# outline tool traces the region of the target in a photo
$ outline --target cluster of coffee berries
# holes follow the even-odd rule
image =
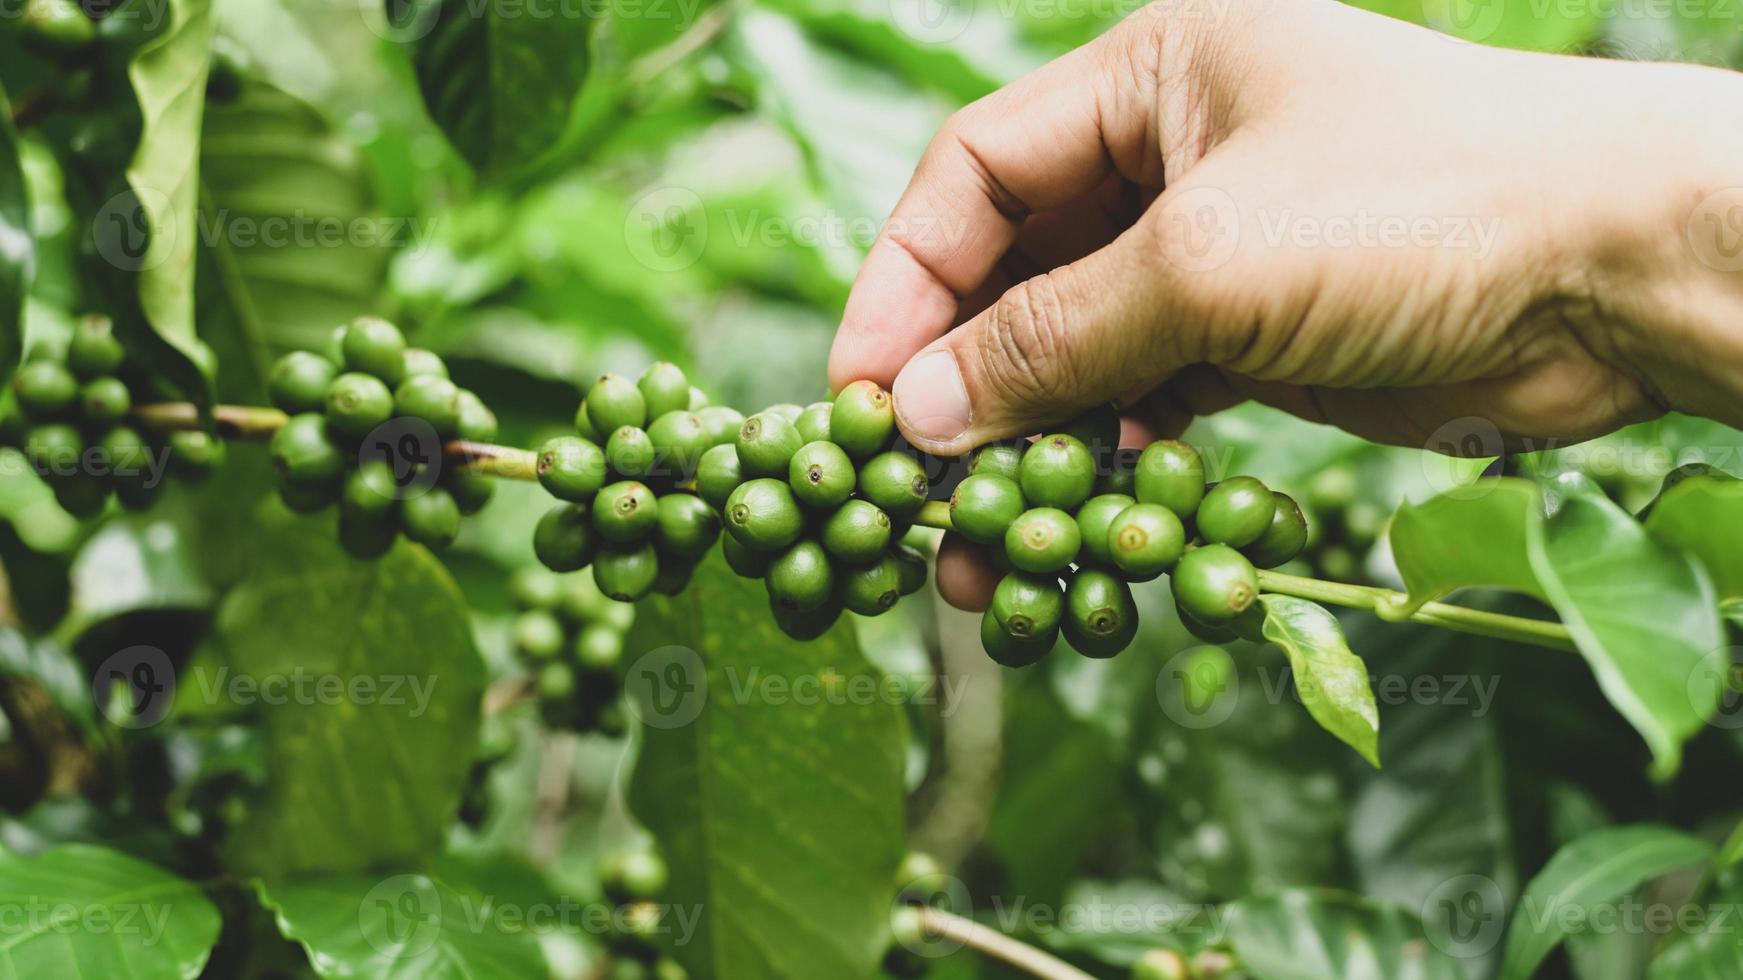
[[[1203,460],[1193,447],[1171,439],[1152,443],[1129,465],[1103,463],[1079,435],[1061,431],[1035,441],[985,446],[971,456],[968,475],[955,489],[949,506],[954,530],[986,548],[1006,572],[981,623],[981,640],[989,656],[1003,665],[1025,667],[1049,652],[1061,635],[1078,652],[1094,658],[1112,657],[1127,647],[1137,633],[1138,616],[1128,583],[1152,580],[1167,572],[1182,620],[1207,631],[1233,623],[1251,607],[1258,593],[1255,567],[1273,567],[1295,558],[1305,544],[1308,526],[1294,500],[1244,475],[1206,486]],[[1103,423],[1087,416],[1070,428],[1091,432]],[[1117,437],[1099,433],[1091,442],[1106,447]]]
[[[660,955],[650,940],[665,910],[656,902],[668,882],[668,869],[663,859],[651,849],[635,849],[604,856],[600,869],[600,881],[605,900],[615,906],[614,927],[608,942],[614,959],[609,976],[615,980],[687,980],[687,971],[672,958]]]
[[[180,431],[160,439],[149,436],[131,423],[136,391],[147,390],[147,380],[133,372],[108,318],[94,314],[80,319],[64,349],[39,345],[13,377],[13,403],[5,421],[6,440],[22,449],[36,472],[49,484],[62,508],[78,517],[90,517],[104,509],[112,492],[124,506],[137,509],[148,505],[161,487],[167,467],[173,464],[181,474],[197,477],[210,470],[222,457],[223,444],[204,431]]]
[[[625,721],[620,699],[622,689],[620,670],[625,635],[634,620],[634,607],[606,597],[588,575],[555,573],[539,566],[527,566],[516,571],[509,581],[509,593],[519,612],[511,630],[515,650],[534,673],[533,687],[543,716],[550,727],[576,731],[596,731],[614,738],[624,733]]]
[[[312,513],[338,502],[340,541],[349,553],[361,558],[379,557],[391,547],[397,533],[434,549],[448,546],[458,534],[461,516],[482,508],[494,490],[490,478],[444,463],[443,444],[452,439],[487,443],[497,436],[497,419],[475,394],[452,383],[441,357],[427,350],[408,347],[401,330],[383,319],[363,316],[334,332],[325,354],[295,350],[276,361],[267,383],[272,403],[290,416],[270,442],[281,498],[294,512]]]
[[[650,366],[636,383],[616,374],[603,374],[588,391],[575,417],[578,434],[555,437],[539,448],[536,470],[539,481],[560,503],[541,518],[534,533],[534,553],[549,569],[567,573],[591,566],[597,587],[612,599],[630,603],[652,592],[675,595],[687,585],[697,564],[720,536],[720,516],[688,487],[706,451],[735,432],[743,417],[730,409],[712,407],[675,364],[661,362]]]
[[[704,499],[722,509],[727,535],[723,543],[724,559],[738,575],[764,580],[774,618],[782,630],[796,639],[814,639],[833,625],[845,609],[869,617],[888,611],[901,597],[921,589],[927,579],[925,558],[901,539],[928,498],[930,480],[916,455],[891,448],[896,432],[890,395],[874,383],[862,381],[847,385],[832,402],[774,406],[745,420],[730,442],[707,450],[698,468],[695,486]]]
[[[1312,533],[1301,558],[1314,576],[1337,581],[1359,583],[1369,578],[1364,570],[1364,560],[1384,531],[1388,515],[1378,504],[1363,498],[1359,491],[1360,478],[1352,464],[1342,463],[1325,467],[1308,482],[1303,502],[1304,508],[1312,517]]]

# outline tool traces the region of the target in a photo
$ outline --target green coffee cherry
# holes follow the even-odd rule
[[[1002,476],[1015,482],[1020,478],[1021,461],[1027,445],[1026,443],[994,443],[979,448],[969,456],[968,470],[971,475],[993,475]]]
[[[838,575],[841,601],[848,610],[864,616],[876,616],[888,611],[900,599],[903,580],[901,568],[895,559],[887,555],[871,565],[846,567]]]
[[[1019,484],[1027,501],[1032,505],[1073,511],[1091,496],[1096,478],[1096,465],[1087,447],[1074,436],[1060,433],[1046,436],[1034,444],[1024,453],[1019,470]]]
[[[90,315],[80,319],[75,326],[67,351],[67,366],[78,378],[89,379],[112,374],[119,370],[125,359],[125,351],[119,340],[114,336],[112,323],[107,316]]]
[[[1008,529],[1025,512],[1026,506],[1020,487],[1011,478],[989,473],[968,475],[954,490],[950,499],[951,522],[955,531],[972,541],[983,544],[1001,543]]]
[[[305,486],[321,484],[336,484],[343,467],[343,457],[328,436],[326,418],[321,415],[305,413],[290,417],[274,434],[269,445],[270,456],[281,482]]]
[[[1139,616],[1129,586],[1117,576],[1097,569],[1081,569],[1071,577],[1066,590],[1066,613],[1062,630],[1066,641],[1083,656],[1105,659],[1116,655],[1128,647],[1136,636]]]
[[[830,423],[833,407],[833,402],[823,401],[807,405],[794,424],[802,439],[807,443],[822,441],[830,441]]]
[[[459,387],[445,377],[428,374],[419,374],[408,377],[400,383],[394,394],[393,410],[396,416],[415,418],[428,422],[442,439],[452,438],[458,434],[462,408]]]
[[[568,575],[560,578],[561,592],[558,607],[561,614],[578,623],[600,623],[623,633],[634,623],[634,606],[611,600],[602,593],[591,575]]]
[[[344,339],[349,329],[348,325],[343,324],[332,329],[328,334],[323,343],[319,353],[338,369],[343,369],[345,362],[343,347]]]
[[[1261,481],[1249,476],[1238,476],[1220,483],[1206,493],[1197,511],[1196,522],[1199,535],[1207,542],[1224,544],[1237,548],[1256,542],[1271,525],[1277,504],[1272,493]]]
[[[121,424],[110,429],[96,445],[101,455],[98,462],[108,466],[115,488],[124,505],[132,507],[146,503],[154,496],[155,484],[153,480],[151,446],[138,431]]]
[[[929,492],[929,482],[921,465],[914,457],[895,451],[880,453],[865,462],[859,474],[858,489],[862,496],[885,511],[894,519],[906,520],[916,515],[927,500]]]
[[[392,417],[394,405],[392,393],[382,380],[368,374],[349,372],[338,376],[328,388],[325,411],[329,424],[334,432],[354,438],[362,438]]]
[[[615,673],[621,661],[624,648],[624,639],[621,631],[605,624],[588,624],[578,632],[572,645],[572,650],[576,663],[581,669],[590,673],[602,674]]]
[[[507,588],[510,598],[516,607],[523,610],[556,608],[563,593],[563,580],[549,570],[539,566],[527,565],[516,570],[509,578]]]
[[[547,568],[560,572],[574,571],[590,564],[598,547],[601,536],[593,529],[590,509],[583,504],[563,503],[549,510],[536,525],[533,540],[535,555]]]
[[[1120,513],[1135,503],[1133,498],[1125,494],[1107,493],[1092,497],[1079,508],[1075,516],[1080,531],[1081,545],[1080,563],[1106,568],[1114,564],[1110,543],[1109,528]]]
[[[697,413],[711,405],[711,399],[703,390],[693,384],[689,391],[689,397],[687,408],[691,413]]]
[[[818,607],[807,610],[790,609],[771,597],[770,602],[770,611],[778,627],[790,638],[804,642],[816,639],[828,632],[839,619],[844,607],[839,599],[831,598]]]
[[[169,433],[167,440],[171,463],[175,466],[177,473],[187,478],[199,480],[224,463],[227,457],[227,445],[225,441],[205,431],[188,430]]]
[[[1300,554],[1307,543],[1308,531],[1306,520],[1299,506],[1293,498],[1284,493],[1273,491],[1275,505],[1272,520],[1264,533],[1255,541],[1239,550],[1258,568],[1273,568],[1292,560]]]
[[[651,850],[641,849],[622,852],[607,857],[602,862],[600,872],[601,885],[606,897],[616,904],[657,899],[668,884],[668,870],[664,861]]]
[[[711,505],[723,509],[729,496],[744,480],[736,448],[730,444],[713,446],[703,454],[697,468],[695,482],[698,494]]]
[[[400,330],[390,322],[376,317],[359,317],[345,330],[341,343],[344,365],[347,371],[372,375],[390,385],[398,384],[404,378],[406,342]]]
[[[593,572],[596,583],[607,596],[620,602],[633,602],[647,595],[651,590],[658,576],[659,562],[656,551],[650,543],[637,545],[625,544],[604,547],[593,559]]]
[[[624,426],[641,427],[647,425],[648,415],[645,399],[637,385],[618,375],[608,373],[601,376],[588,392],[584,404],[586,415],[595,433],[608,434]]]
[[[114,425],[124,418],[132,408],[131,395],[126,385],[118,378],[112,376],[95,378],[85,383],[79,394],[80,414],[85,422],[99,429]]]
[[[655,542],[666,555],[695,559],[704,555],[721,534],[721,519],[716,511],[700,498],[676,492],[659,499]]]
[[[272,375],[267,376],[267,395],[278,409],[295,415],[305,412],[322,412],[326,406],[326,393],[338,374],[338,368],[326,358],[305,350],[292,350],[272,366]]]
[[[399,527],[392,514],[360,514],[341,510],[338,522],[338,540],[342,549],[355,558],[361,560],[373,560],[381,557],[391,550],[397,537]]]
[[[1121,418],[1119,412],[1110,404],[1103,404],[1089,409],[1061,427],[1060,431],[1077,439],[1090,451],[1093,460],[1102,468],[1111,460],[1119,445],[1121,430]]]
[[[1138,503],[1126,508],[1116,516],[1109,526],[1106,545],[1115,566],[1133,580],[1149,580],[1175,566],[1181,558],[1185,545],[1185,532],[1182,523],[1172,510],[1158,504]]]
[[[592,513],[595,527],[605,541],[623,546],[642,541],[651,535],[658,523],[658,501],[650,489],[643,484],[633,481],[623,481],[603,487],[592,501]]]
[[[803,514],[786,481],[767,478],[749,480],[734,490],[728,499],[725,513],[727,530],[740,543],[753,550],[768,552],[783,550],[798,539],[803,529]]]
[[[559,499],[578,502],[590,501],[604,484],[607,474],[607,460],[600,448],[589,440],[572,436],[559,436],[548,441],[540,448],[535,468],[540,483],[547,491]]]
[[[108,503],[111,487],[109,482],[95,473],[84,470],[76,470],[71,472],[49,475],[46,480],[53,492],[56,502],[68,513],[81,519],[93,517],[102,512]]]
[[[463,516],[476,513],[489,503],[495,491],[495,480],[480,473],[461,470],[456,470],[443,474],[442,482],[454,498]]]
[[[678,411],[663,414],[655,418],[647,431],[655,450],[655,464],[660,475],[673,478],[686,477],[693,473],[701,457],[711,444],[706,428],[698,416],[687,411]]]
[[[69,473],[79,468],[86,446],[83,437],[75,427],[65,424],[51,423],[34,426],[26,433],[24,447],[27,456],[41,473]]]
[[[403,373],[405,379],[420,376],[430,376],[446,379],[450,377],[448,369],[442,358],[434,352],[423,348],[407,347],[403,357]]]
[[[1015,568],[1029,573],[1050,573],[1065,569],[1076,557],[1082,543],[1078,525],[1069,514],[1056,508],[1038,507],[1024,512],[1007,530],[1004,539],[1004,554]]]
[[[1251,563],[1231,547],[1221,544],[1210,544],[1193,550],[1182,556],[1170,579],[1177,607],[1202,623],[1214,626],[1230,623],[1254,604],[1258,593],[1257,576]]]
[[[735,441],[739,430],[746,420],[742,414],[732,408],[724,406],[706,406],[694,412],[706,431],[709,446],[732,445]]]
[[[1195,513],[1204,495],[1205,469],[1199,453],[1189,445],[1175,440],[1162,440],[1150,444],[1139,457],[1134,476],[1135,496],[1139,502],[1165,506],[1183,520]]]
[[[1135,477],[1137,461],[1140,455],[1139,449],[1122,448],[1117,450],[1098,474],[1094,491],[1095,495],[1120,494],[1135,499],[1136,482]]]
[[[788,481],[796,499],[805,506],[820,510],[830,510],[838,507],[848,499],[854,489],[856,476],[852,462],[844,450],[828,440],[805,443],[789,462]]]
[[[542,666],[536,677],[534,685],[539,698],[548,701],[565,701],[575,696],[578,685],[573,670],[568,664],[561,662],[552,662]]]
[[[278,486],[278,495],[287,508],[298,514],[312,514],[320,511],[334,502],[339,492],[339,482],[334,479],[323,482],[301,483],[280,482]],[[341,519],[341,532],[345,530],[345,522]]]
[[[794,403],[779,403],[767,407],[764,411],[781,417],[790,423],[796,423],[803,411],[802,407]]]
[[[833,556],[849,563],[862,564],[877,560],[887,549],[891,538],[892,526],[888,515],[874,504],[864,500],[848,500],[824,521],[820,536],[824,548]]]
[[[44,420],[58,417],[70,411],[78,395],[78,381],[64,365],[55,361],[44,360],[27,363],[19,369],[13,380],[14,392],[19,405],[32,420]]]
[[[639,478],[648,476],[654,469],[655,449],[652,440],[646,430],[633,426],[622,426],[611,433],[605,447],[605,461],[612,471],[622,476]]]
[[[558,618],[550,611],[543,609],[535,609],[524,612],[518,616],[512,628],[512,638],[516,650],[524,656],[536,660],[544,660],[557,656],[563,649],[566,639],[564,627]]]
[[[457,431],[458,438],[468,441],[479,442],[494,442],[498,435],[498,421],[494,414],[477,395],[469,390],[461,389],[459,395],[459,404],[460,410]]]
[[[699,563],[699,559],[669,554],[656,547],[658,570],[650,591],[659,594],[669,596],[677,596],[689,587]]]
[[[402,531],[408,539],[436,550],[444,549],[451,545],[459,533],[461,518],[458,506],[449,492],[439,486],[428,488],[424,492],[401,502],[400,519]]]
[[[792,423],[784,417],[766,410],[747,419],[738,432],[735,443],[743,472],[749,477],[774,477],[786,479],[791,458],[804,444]]]
[[[895,420],[892,398],[878,383],[862,379],[848,385],[836,396],[830,416],[829,438],[856,460],[870,459],[888,447],[895,435]]]
[[[795,610],[809,610],[821,607],[833,597],[835,581],[833,566],[821,545],[816,540],[802,539],[772,561],[765,576],[765,582],[769,595],[778,605]]]
[[[1023,668],[1036,663],[1050,651],[1057,638],[1057,632],[1037,637],[1015,637],[1005,631],[990,608],[983,615],[980,627],[980,636],[983,649],[991,659],[1003,666],[1011,668]]]
[[[1055,576],[1027,574],[1019,571],[1008,574],[996,586],[990,610],[1002,630],[1010,636],[1021,639],[1047,639],[1056,633],[1064,617],[1065,605],[1064,597]]]
[[[652,364],[646,369],[636,385],[643,398],[645,412],[648,419],[656,419],[671,412],[688,412],[690,408],[691,386],[683,370],[671,362],[661,361]]]
[[[766,575],[775,555],[768,552],[753,550],[744,545],[731,533],[722,538],[722,553],[726,563],[733,572],[743,578],[760,579]]]
[[[916,549],[905,544],[898,544],[889,550],[891,558],[896,562],[901,581],[900,590],[903,596],[911,595],[923,589],[927,582],[929,575],[926,557]]]
[[[1182,955],[1174,950],[1165,948],[1155,948],[1145,952],[1133,965],[1129,980],[1191,980],[1191,973],[1188,963]]]
[[[381,460],[372,460],[362,464],[345,478],[340,500],[343,511],[363,517],[382,517],[391,513],[397,502],[399,490],[391,465]]]
[[[598,431],[591,420],[584,398],[577,410],[573,421],[574,427],[580,436],[596,443],[602,443],[607,435],[609,435],[609,430],[603,435]]]

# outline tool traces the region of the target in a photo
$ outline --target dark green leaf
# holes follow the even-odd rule
[[[76,636],[100,621],[135,610],[205,610],[216,597],[199,569],[183,527],[152,514],[131,514],[105,524],[80,548],[70,571],[71,603],[62,635]]]
[[[22,318],[25,298],[29,290],[35,266],[35,245],[30,220],[28,191],[20,164],[18,138],[11,122],[11,110],[3,91],[0,91],[0,384],[9,378],[18,361],[22,348]]]
[[[1116,881],[1078,881],[1066,893],[1060,909],[1082,910],[1083,914],[1070,916],[1040,934],[1042,939],[1055,950],[1083,953],[1112,966],[1129,967],[1151,948],[1166,947],[1190,953],[1222,937],[1217,934],[1220,924],[1214,908],[1191,900],[1156,882],[1138,878]]]
[[[1646,528],[1657,541],[1693,555],[1706,567],[1720,600],[1743,597],[1743,549],[1738,543],[1743,537],[1743,481],[1696,477],[1682,482],[1663,495],[1646,520]]]
[[[893,874],[902,852],[904,723],[897,706],[875,693],[877,677],[856,649],[850,624],[842,622],[819,640],[801,644],[782,636],[769,616],[764,588],[727,571],[717,552],[704,563],[681,598],[645,602],[627,648],[627,684],[646,735],[632,786],[632,809],[654,832],[672,873],[667,902],[701,911],[695,937],[671,951],[694,975],[721,980],[864,976],[871,971],[886,944]],[[843,692],[841,697],[810,696],[824,690]]]
[[[194,884],[116,850],[82,844],[67,844],[26,859],[0,853],[0,906],[7,909],[10,917],[0,941],[7,976],[20,978],[126,976],[147,980],[189,980],[199,974],[219,934],[220,913]]]
[[[546,16],[533,16],[531,9],[511,9],[499,4],[474,5],[462,0],[440,0],[423,14],[434,22],[419,22],[415,30],[428,32],[417,41],[412,60],[426,107],[460,154],[482,173],[490,174],[533,163],[561,140],[589,65],[589,37],[594,24],[591,5],[562,5],[545,8]]]
[[[266,552],[254,573],[225,598],[215,624],[222,656],[178,677],[178,705],[191,699],[255,711],[264,732],[270,782],[227,846],[237,869],[271,876],[307,871],[346,871],[417,859],[437,847],[456,810],[476,738],[484,671],[468,625],[463,597],[438,562],[422,549],[403,542],[379,562],[354,562],[337,551],[331,524],[302,518],[289,533],[267,538],[258,546]],[[278,684],[251,696],[248,683]]]
[[[1402,909],[1337,892],[1296,889],[1274,895],[1243,899],[1226,906],[1228,941],[1245,971],[1264,980],[1459,980],[1462,976],[1457,961],[1431,943],[1418,919]]]
[[[1318,723],[1378,768],[1378,715],[1365,663],[1349,650],[1339,623],[1329,612],[1311,601],[1283,595],[1268,594],[1259,597],[1265,611],[1264,636],[1284,651],[1291,665],[1294,685],[1305,707]]]
[[[1569,921],[1584,920],[1596,906],[1604,905],[1660,874],[1709,859],[1713,849],[1708,843],[1679,831],[1652,824],[1602,829],[1560,849],[1524,889],[1510,924],[1501,974],[1502,980],[1525,980],[1533,975],[1546,956],[1565,938]]]

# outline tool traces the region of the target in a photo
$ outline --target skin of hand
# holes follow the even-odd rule
[[[1132,15],[1106,35],[957,112],[936,135],[856,279],[829,362],[833,387],[864,377],[892,387],[901,430],[918,448],[944,456],[1048,426],[1110,399],[1128,413],[1128,443],[1177,432],[1193,417],[1251,399],[1382,442],[1425,447],[1441,427],[1476,418],[1514,446],[1583,440],[1673,409],[1743,424],[1743,189],[1743,78],[1720,70],[1521,53],[1472,45],[1328,0],[1272,0],[1220,5],[1164,0]],[[939,559],[938,587],[957,606],[984,608],[996,576],[964,542],[948,538]]]

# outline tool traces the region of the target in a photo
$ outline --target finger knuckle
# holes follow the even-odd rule
[[[1070,349],[1066,341],[1065,304],[1057,279],[1045,273],[1010,290],[990,308],[981,353],[985,377],[1004,397],[1021,402],[1050,400],[1059,394],[1070,375]]]

